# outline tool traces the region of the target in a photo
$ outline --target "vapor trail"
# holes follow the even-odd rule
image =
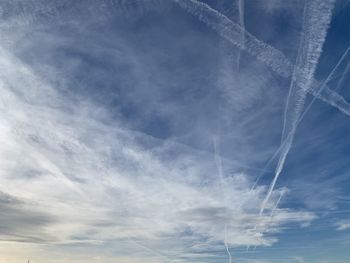
[[[224,182],[223,170],[222,165],[222,160],[219,153],[219,148],[217,140],[217,139],[214,135],[213,140],[214,150],[214,154],[215,162],[218,170],[219,178],[220,176],[221,187],[223,186]],[[230,263],[232,262],[232,260],[228,245],[227,240],[227,224],[225,224],[224,230],[225,232],[224,243],[227,254],[228,254],[229,262]]]
[[[0,79],[6,81],[6,85],[1,85],[0,90],[0,94],[5,97],[0,98],[0,104],[6,105],[5,115],[11,113],[17,104],[22,106],[17,108],[21,113],[21,114],[32,111],[36,108],[28,102],[31,94],[40,102],[39,96],[36,97],[32,94],[36,94],[36,90],[27,88],[32,92],[21,92],[15,84],[15,79],[11,76],[15,72],[21,76],[22,85],[27,86],[32,85],[36,88],[40,88],[41,92],[47,92],[48,98],[52,98],[53,94],[50,86],[44,83],[34,75],[28,67],[14,56],[2,47],[0,47],[0,55],[1,59],[0,64]],[[27,142],[30,135],[28,131],[28,126],[31,127],[36,126],[25,122],[12,120],[11,121],[11,127],[13,130],[14,141],[22,141],[26,143],[31,152],[33,157],[37,160],[37,165],[39,166],[62,183],[88,201],[89,199],[84,190],[80,185],[61,170],[59,166],[54,163],[51,159],[39,150],[32,146]],[[57,126],[57,131],[51,135],[46,135],[51,137],[50,139],[54,140],[58,138],[61,132]],[[43,122],[45,117],[41,116],[36,116],[37,121],[41,120]],[[37,110],[42,110],[38,103]],[[59,113],[52,110],[51,114]]]
[[[141,244],[137,241],[133,239],[128,239],[132,242],[141,248],[153,254],[166,260],[168,261],[166,262],[174,262],[173,260],[168,258],[167,256],[157,251],[142,244]]]
[[[226,251],[228,255],[229,261],[229,263],[232,263],[232,260],[231,253],[230,253],[227,241],[227,225],[225,225],[225,240],[224,240]]]
[[[256,58],[271,68],[282,77],[289,78],[292,72],[292,63],[278,50],[259,40],[239,25],[233,22],[228,18],[219,12],[213,9],[209,6],[196,0],[172,0],[197,17],[213,29],[220,35],[228,41]],[[38,4],[33,2],[20,2],[16,3],[6,0],[3,11],[11,19],[10,23],[0,23],[0,27],[5,27],[16,25],[28,25],[43,18],[48,19],[56,18],[60,16],[65,6],[68,6],[68,2],[64,2],[48,6],[42,3]],[[159,5],[166,1],[154,0],[142,1],[135,6],[123,3],[123,0],[119,0],[115,2],[103,1],[103,4],[99,6],[99,11],[103,10],[107,12],[115,11],[119,11],[123,14],[134,16],[136,12],[144,12]],[[317,93],[318,82],[314,80],[312,86],[308,91],[312,95],[338,109],[344,113],[350,116],[350,105],[342,96],[326,87],[321,93]],[[70,10],[76,8],[76,6],[69,6]],[[241,41],[243,35],[245,41]]]
[[[218,172],[221,184],[222,187],[224,183],[223,167],[222,163],[222,159],[219,152],[220,152],[219,146],[217,140],[217,139],[214,135],[213,138],[214,154],[214,158],[215,162]]]
[[[172,0],[180,6],[198,18],[214,30],[221,36],[234,45],[245,51],[265,64],[281,76],[287,78],[292,77],[293,68],[292,64],[283,53],[271,46],[259,40],[239,25],[232,21],[224,15],[208,6],[207,4],[194,0]],[[307,92],[345,113],[345,114],[350,116],[350,104],[340,95],[327,87],[322,90],[322,92],[318,92],[319,82],[313,79],[312,83]],[[302,80],[296,79],[295,82],[300,87],[304,87]],[[241,39],[242,33],[245,36],[243,44]]]
[[[275,206],[271,209],[271,211],[269,219],[267,222],[266,228],[272,221],[272,218],[274,213],[278,206],[282,198],[285,193],[284,189],[283,191],[280,192],[280,195],[277,201],[276,202]],[[254,231],[258,230],[257,229],[257,226],[255,226],[253,230]],[[248,251],[250,246],[247,246],[246,251]],[[256,249],[257,245],[255,245],[254,247],[254,251]],[[264,233],[264,230],[261,231],[263,232],[259,232],[262,234]]]
[[[0,27],[7,28],[5,27],[22,26],[27,26],[43,19],[54,19],[59,18],[66,13],[73,14],[78,11],[82,11],[76,3],[76,1],[63,0],[48,4],[46,0],[24,1],[2,0],[1,3],[1,14],[6,14],[6,18],[0,21]],[[102,11],[106,15],[120,15],[132,17],[143,14],[149,11],[159,9],[164,9],[168,1],[156,0],[100,0],[96,6],[88,12],[92,11],[94,15],[97,13]],[[89,4],[95,1],[85,1]]]
[[[335,73],[341,64],[350,53],[350,46],[349,46],[344,53],[335,66],[322,84],[321,88],[320,86],[320,91],[324,89],[325,88],[327,83],[333,78]],[[314,102],[316,98],[315,96],[308,105],[300,118],[299,117],[298,124],[299,124],[310,109]],[[344,72],[343,77],[350,69],[350,62]]]
[[[280,75],[287,78],[290,77],[292,70],[292,63],[285,57],[283,53],[276,49],[259,40],[245,30],[239,25],[230,20],[230,19],[221,13],[213,9],[207,4],[194,0],[173,0],[186,10],[190,13],[196,16],[203,22],[216,31],[224,38],[241,49],[246,51],[253,56],[270,67]],[[245,34],[244,42],[241,41],[241,36]]]
[[[326,86],[329,81],[333,78],[335,73],[348,55],[350,54],[350,46],[349,46],[344,53],[332,70],[325,80],[323,82],[320,88],[319,87],[319,91],[322,91]],[[268,161],[262,170],[265,170],[271,163],[280,153],[282,149],[285,145],[288,142],[285,140],[278,148],[273,155]],[[301,124],[300,123],[311,108],[317,97],[313,97],[311,101],[307,106],[303,113],[298,120],[298,121],[297,125]],[[260,179],[263,175],[263,173],[262,173],[260,174],[259,174],[252,187],[251,186],[251,191],[255,188]],[[350,70],[350,63],[349,63],[346,70]],[[291,136],[291,132],[290,134],[289,132],[288,137]]]
[[[238,0],[238,4],[239,18],[240,26],[242,27],[243,31],[241,37],[242,44],[244,50],[244,45],[245,33],[244,35],[245,30],[244,13],[244,0]],[[237,59],[237,66],[239,69],[240,64],[241,54],[241,49],[239,49]]]
[[[280,195],[274,207],[271,211],[270,217],[271,219],[280,202],[285,193],[284,191],[281,191]]]
[[[335,89],[334,90],[334,91],[339,92],[342,85],[347,75],[349,74],[350,70],[350,60],[346,67],[343,73],[341,78],[338,83]],[[349,49],[348,47],[347,52]]]
[[[306,1],[305,5],[303,21],[303,32],[298,52],[296,64],[293,71],[292,78],[285,111],[281,145],[284,144],[281,149],[281,152],[275,172],[275,175],[260,209],[260,216],[264,211],[265,207],[271,196],[272,192],[284,166],[285,161],[291,147],[299,120],[303,110],[307,93],[312,83],[317,64],[322,51],[322,47],[326,37],[328,28],[331,18],[332,12],[334,5],[334,0],[315,0],[311,1]]]

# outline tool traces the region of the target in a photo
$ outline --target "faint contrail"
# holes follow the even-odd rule
[[[339,80],[337,85],[335,89],[334,90],[334,91],[339,92],[342,85],[347,75],[349,74],[350,70],[350,61],[349,61],[344,71],[340,80]],[[349,49],[348,47],[348,49],[347,52]]]
[[[216,31],[224,38],[241,49],[245,50],[250,54],[270,67],[280,75],[284,77],[290,77],[292,70],[292,65],[284,55],[283,53],[276,49],[259,40],[245,30],[238,24],[235,23],[221,13],[215,10],[205,3],[194,0],[173,0],[186,10],[197,17],[206,24]],[[241,41],[241,36],[245,34],[244,42]]]
[[[35,0],[37,1],[24,1],[2,0],[1,13],[6,14],[6,17],[0,23],[0,27],[26,26],[41,20],[42,19],[53,19],[60,18],[61,15],[67,13],[74,15],[74,12],[83,10],[79,6],[75,5],[76,1],[63,0],[59,1],[53,1],[49,4],[45,1]],[[120,15],[132,17],[136,15],[140,15],[152,10],[160,9],[164,9],[168,1],[158,0],[102,0],[98,1],[90,1],[98,3],[92,10],[84,10],[89,12],[91,11],[95,14],[101,11],[108,15]]]
[[[239,25],[235,23],[219,12],[213,9],[207,4],[194,0],[173,0],[186,10],[197,17],[203,22],[209,26],[225,39],[239,48],[244,50],[274,70],[278,74],[283,77],[287,78],[291,77],[293,70],[292,63],[287,59],[283,53],[271,46],[259,40]],[[319,99],[337,108],[344,113],[350,116],[350,104],[348,104],[342,96],[326,87],[320,92],[318,92],[319,82],[315,80],[313,80],[308,92]],[[299,79],[295,80],[297,85],[303,87],[303,82]],[[241,39],[242,33],[245,36],[243,44]]]
[[[312,83],[314,74],[322,49],[323,44],[325,40],[334,5],[334,0],[311,0],[305,2],[305,5],[303,21],[303,30],[296,62],[293,73],[285,111],[284,125],[282,133],[282,140],[281,145],[283,144],[273,180],[270,186],[267,194],[262,204],[259,214],[262,214],[271,195],[280,174],[284,166],[285,161],[291,147],[299,120],[305,103],[306,93],[309,89]]]
[[[349,46],[344,53],[327,77],[322,84],[321,88],[320,86],[320,91],[324,89],[329,81],[333,78],[335,73],[341,64],[350,53],[350,46]],[[313,97],[313,98],[306,108],[301,117],[299,118],[298,123],[299,124],[310,109],[314,102],[316,98],[317,97]],[[349,63],[345,71],[348,70],[350,70],[350,63]]]
[[[329,81],[333,78],[335,73],[338,69],[341,64],[350,53],[350,46],[349,46],[327,77],[323,82],[320,88],[319,87],[319,91],[322,91],[326,86]],[[278,148],[273,155],[268,161],[266,165],[264,166],[263,170],[265,170],[270,164],[280,153],[282,149],[285,145],[288,142],[285,140]],[[303,113],[298,120],[298,121],[297,125],[301,124],[300,123],[311,108],[317,97],[313,97],[311,101],[307,106]],[[251,189],[251,191],[255,188],[258,182],[263,175],[263,173],[261,173],[257,178],[254,183]],[[348,66],[349,68],[350,71],[350,62]],[[288,136],[292,135],[293,134],[289,133]]]
[[[230,253],[227,241],[227,223],[225,226],[225,241],[224,241],[227,254],[228,254],[229,262],[230,263],[232,263],[232,260],[231,253]]]
[[[270,217],[271,219],[280,202],[285,193],[285,191],[281,191],[280,195],[274,207],[271,211]]]
[[[274,48],[259,40],[245,30],[239,25],[233,22],[227,17],[203,3],[196,0],[171,0],[177,3],[185,9],[198,17],[202,21],[219,33],[220,35],[231,43],[244,50],[273,69],[279,75],[287,78],[291,76],[292,69],[292,65],[282,52]],[[62,4],[49,6],[41,4],[42,5],[21,2],[13,4],[9,0],[3,11],[10,17],[16,16],[20,18],[13,20],[8,24],[3,24],[0,26],[13,26],[12,22],[22,25],[23,24],[27,25],[41,18],[51,18],[59,16],[67,3],[63,2]],[[350,105],[345,101],[343,97],[326,87],[321,93],[317,93],[318,82],[314,80],[312,86],[308,92],[319,99],[337,108],[345,114],[350,115]],[[121,5],[122,0],[116,1],[117,3],[105,1],[99,7],[107,11],[115,10],[115,5],[119,6],[122,14],[129,14],[134,11],[135,6],[131,5]],[[146,11],[150,8],[161,4],[166,1],[154,0],[143,1],[141,5],[137,5],[138,11]],[[244,42],[241,41],[242,35],[244,35]]]
[[[223,170],[222,159],[219,152],[220,152],[220,150],[217,139],[214,135],[213,137],[214,155],[215,162],[218,172],[221,184],[222,187],[224,184],[224,179]]]
[[[174,262],[174,260],[163,254],[149,247],[139,243],[139,242],[131,238],[130,237],[129,241],[132,242],[145,250],[153,254],[158,256],[159,257],[163,258],[163,259],[168,261],[169,262]]]
[[[224,182],[224,178],[222,164],[222,160],[219,152],[219,148],[218,144],[217,139],[214,135],[213,137],[214,151],[214,155],[215,161],[218,171],[220,179],[221,184],[221,188],[223,186]],[[226,223],[224,229],[225,233],[224,242],[225,248],[229,258],[229,263],[232,263],[232,258],[229,249],[227,241],[227,225]]]
[[[266,229],[271,222],[272,222],[272,218],[274,214],[274,213],[278,206],[285,192],[283,189],[280,193],[280,195],[277,201],[276,202],[275,206],[271,209],[271,211],[269,219],[266,223],[266,226],[265,225],[262,226],[263,230],[259,233],[263,234],[265,232],[264,229],[266,227]],[[257,226],[255,226],[253,230],[254,231],[258,230],[257,229]],[[254,251],[256,249],[257,245],[255,245],[254,247]],[[249,249],[249,245],[246,249],[248,251]]]
[[[241,28],[242,26],[243,31],[241,37],[241,39],[243,47],[242,49],[244,49],[245,28],[244,15],[244,0],[238,0],[238,5],[239,17],[239,21]],[[241,54],[241,49],[239,49],[237,59],[237,66],[239,69],[240,64]]]
[[[330,73],[324,81],[321,86],[320,89],[321,90],[325,88],[327,83],[333,78],[335,73],[341,64],[348,54],[350,54],[350,46],[349,46],[337,63]],[[303,113],[298,120],[297,126],[298,125],[299,125],[312,106],[316,99],[316,97],[313,97],[313,98],[309,104],[307,106]],[[269,161],[269,163],[278,155],[286,142],[284,142],[284,144],[280,145],[280,146],[273,156]],[[254,185],[256,185],[259,178],[258,178],[255,183]],[[289,133],[288,136],[290,136],[293,134]]]

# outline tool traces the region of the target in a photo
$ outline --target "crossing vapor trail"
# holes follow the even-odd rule
[[[293,71],[293,65],[283,53],[271,46],[259,40],[239,25],[232,21],[224,15],[204,3],[194,0],[172,0],[193,15],[198,17],[203,22],[213,29],[221,36],[232,44],[245,51],[265,64],[279,75],[285,78],[291,78]],[[350,116],[350,104],[341,96],[327,86],[319,93],[320,82],[312,78],[311,84],[307,92],[321,100],[340,110],[347,115]],[[298,79],[294,81],[300,87],[304,87],[303,81]],[[243,44],[241,39],[242,33],[245,36]]]
[[[326,86],[329,81],[334,78],[334,76],[337,71],[346,58],[349,56],[350,52],[350,46],[349,46],[344,53],[325,80],[323,81],[321,86],[318,91],[322,91]],[[273,155],[268,161],[265,166],[262,170],[265,171],[265,170],[271,163],[280,153],[285,146],[288,141],[289,140],[284,140],[280,145]],[[307,106],[298,120],[297,125],[299,125],[311,108],[317,97],[313,97],[311,101]],[[261,172],[257,177],[251,189],[251,190],[255,189],[255,188],[263,174],[265,173]],[[349,64],[343,75],[344,78],[344,76],[350,68],[350,64]],[[287,136],[289,136],[288,137],[292,135],[290,132]]]
[[[327,31],[331,18],[332,12],[334,5],[334,0],[330,0],[326,1],[322,0],[314,0],[310,1],[306,1],[305,5],[303,21],[303,30],[296,62],[292,76],[291,83],[286,105],[284,116],[284,123],[281,143],[282,147],[275,172],[275,175],[260,209],[260,215],[263,213],[265,208],[284,166],[285,161],[293,142],[299,120],[303,110],[307,93],[311,86],[318,61],[322,51],[322,47],[326,37]]]

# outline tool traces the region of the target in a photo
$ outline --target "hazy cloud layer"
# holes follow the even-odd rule
[[[233,262],[317,262],[312,253],[290,254],[267,254],[261,248],[271,249],[298,245],[292,234],[325,226],[336,235],[350,229],[345,210],[349,202],[345,188],[348,181],[346,162],[339,137],[346,138],[348,117],[328,104],[317,102],[296,133],[281,179],[271,193],[271,199],[266,197],[276,163],[273,157],[280,144],[283,116],[290,79],[282,78],[262,62],[223,39],[195,16],[186,12],[176,1],[114,1],[4,1],[0,6],[0,113],[0,259],[10,263],[31,259],[38,262],[227,262],[226,246],[232,253]],[[263,41],[280,51],[292,62],[297,55],[298,46],[285,43],[300,41],[303,1],[287,4],[274,1],[247,3],[236,3],[207,1],[210,7],[221,12]],[[261,12],[261,28],[253,24],[259,23],[256,12]],[[343,86],[347,79],[339,73],[338,79]],[[258,215],[265,198],[264,214]],[[286,34],[280,24],[286,25],[289,30]],[[340,11],[338,2],[336,8],[339,15],[348,10]],[[319,81],[328,76],[324,72]],[[346,61],[341,67],[346,72]]]

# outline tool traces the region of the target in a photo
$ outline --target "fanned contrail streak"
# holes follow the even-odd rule
[[[284,125],[282,133],[282,139],[281,144],[282,146],[280,155],[277,166],[275,171],[275,175],[260,209],[260,215],[262,214],[271,196],[272,192],[284,166],[285,161],[291,147],[300,117],[302,113],[304,106],[307,93],[312,83],[317,64],[322,51],[322,47],[326,37],[327,31],[331,18],[332,12],[334,5],[334,0],[310,0],[305,2],[305,7],[303,21],[303,30],[299,48],[295,67],[292,76],[290,88],[287,101],[284,119]]]
[[[283,77],[288,78],[292,76],[293,66],[287,57],[280,51],[259,40],[239,25],[232,21],[224,15],[210,7],[209,5],[195,0],[172,0],[192,14],[196,16],[203,22],[213,29],[221,36],[234,45],[248,53],[271,68],[278,74]],[[320,92],[317,91],[321,83],[313,79],[310,88],[306,91],[309,93],[332,106],[337,108],[345,114],[350,116],[350,104],[340,95],[327,87],[326,87]],[[296,83],[299,87],[303,87],[303,80],[298,80],[297,78]],[[242,33],[245,36],[243,44],[241,39]]]

